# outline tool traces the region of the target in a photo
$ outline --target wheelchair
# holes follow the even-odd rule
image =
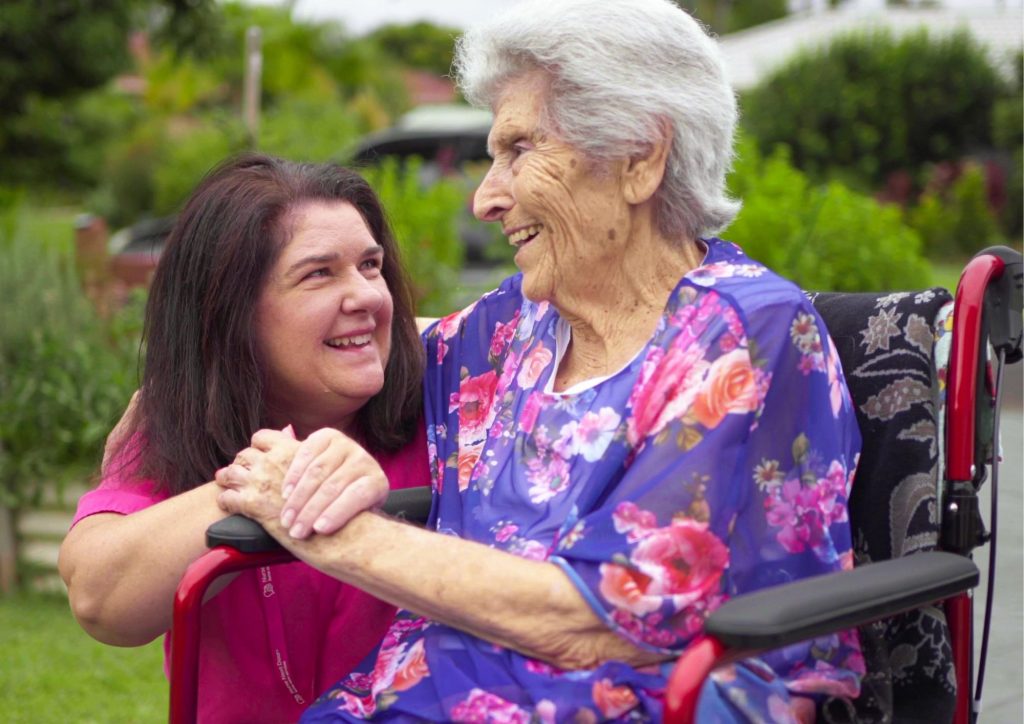
[[[856,565],[854,570],[805,579],[730,599],[708,616],[703,631],[677,660],[665,694],[665,722],[693,722],[703,682],[715,669],[758,654],[837,631],[858,628],[868,671],[853,709],[844,699],[818,701],[818,721],[941,722],[974,724],[980,711],[996,555],[999,417],[1004,366],[1022,359],[1022,254],[1006,247],[992,247],[977,254],[964,268],[954,298],[943,288],[880,294],[808,293],[835,341],[856,409],[864,444],[849,502]],[[220,576],[247,568],[287,562],[294,559],[253,521],[234,515],[207,530],[208,551],[189,567],[176,592],[171,635],[170,722],[177,724],[196,721],[201,604],[208,586]],[[985,543],[990,546],[989,590],[980,654],[975,668],[972,591],[980,577],[971,552]],[[429,487],[392,491],[384,511],[420,523],[427,521],[431,504]],[[977,491],[990,480],[991,506],[986,530]]]

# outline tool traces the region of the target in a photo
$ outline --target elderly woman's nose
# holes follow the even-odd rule
[[[514,203],[513,199],[503,173],[496,171],[493,165],[476,191],[473,200],[473,211],[475,216],[482,221],[499,221]]]

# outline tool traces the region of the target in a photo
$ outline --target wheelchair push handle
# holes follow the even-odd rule
[[[985,316],[989,325],[989,341],[996,352],[1003,351],[1006,356],[1006,364],[1018,363],[1024,356],[1022,349],[1022,337],[1024,337],[1024,318],[1021,311],[1024,306],[1024,262],[1020,253],[1006,246],[994,246],[983,250],[975,256],[991,256],[1003,261],[1003,270],[989,283],[984,300]]]
[[[281,545],[257,522],[237,513],[213,524],[206,530],[206,539],[207,547],[228,546],[244,553],[263,553],[281,549]],[[425,523],[430,513],[432,499],[430,486],[419,486],[418,487],[392,490],[381,509],[386,514],[419,524]]]

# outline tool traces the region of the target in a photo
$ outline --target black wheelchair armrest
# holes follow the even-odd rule
[[[225,545],[244,553],[259,553],[279,550],[282,546],[255,521],[244,516],[236,514],[212,524],[206,531],[206,543],[209,548]],[[429,515],[432,501],[430,486],[420,486],[411,488],[392,490],[381,509],[385,513],[415,523],[425,523]]]
[[[768,588],[731,599],[711,614],[705,623],[705,631],[727,646],[748,651],[765,651],[862,625],[946,598],[976,586],[979,578],[978,567],[967,557],[944,552],[927,552],[857,567],[853,571],[828,574]]]

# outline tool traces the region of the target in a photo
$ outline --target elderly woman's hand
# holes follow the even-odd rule
[[[387,477],[375,459],[353,440],[336,429],[327,428],[312,432],[298,447],[284,477],[282,494],[286,500],[281,513],[280,522],[293,538],[305,538],[311,530],[321,534],[330,534],[340,529],[353,517],[359,513],[381,505],[387,497],[390,488]]]
[[[266,524],[271,517],[293,538],[304,539],[311,533],[330,534],[340,530],[353,516],[382,504],[388,495],[389,487],[387,477],[374,458],[355,442],[336,429],[322,429],[313,433],[301,444],[285,431],[262,430],[253,435],[251,447],[239,453],[234,463],[218,472],[217,481],[225,490],[220,499],[223,507],[231,512],[239,512]]]
[[[252,437],[252,446],[239,452],[232,464],[218,471],[215,477],[216,483],[223,489],[218,498],[218,502],[223,509],[231,513],[240,513],[256,520],[268,528],[268,523],[276,523],[280,513],[283,500],[280,492],[285,473],[299,443],[289,431],[261,430]]]

